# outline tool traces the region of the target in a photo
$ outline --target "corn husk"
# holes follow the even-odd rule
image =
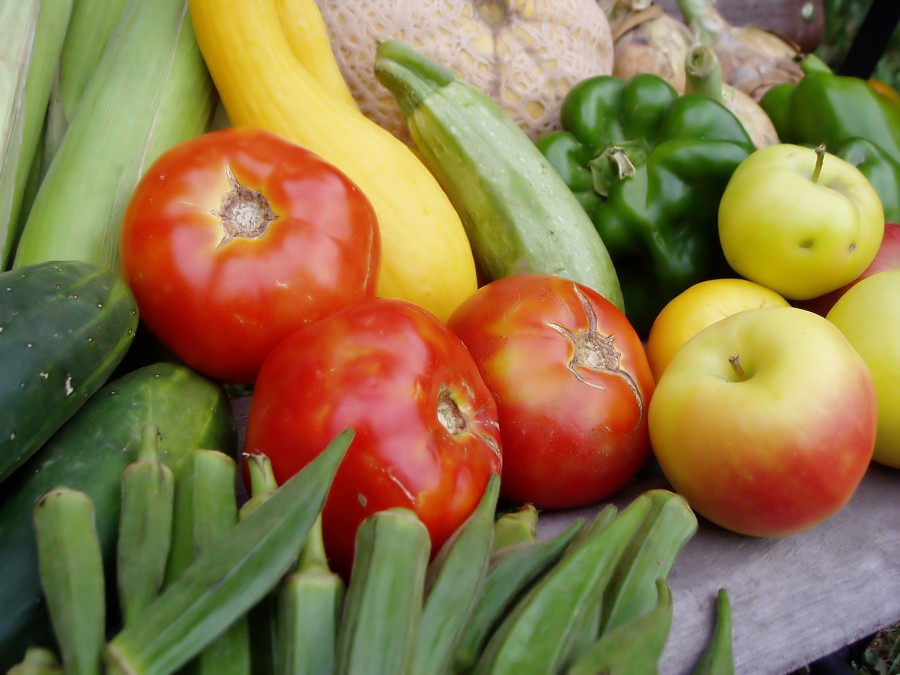
[[[56,65],[72,11],[72,0],[16,0],[0,3],[0,26],[4,35],[0,45],[0,271],[9,269],[20,227],[20,212],[29,190],[33,164],[41,149],[41,136]]]
[[[74,115],[81,98],[126,5],[128,0],[79,0],[73,4],[68,27],[59,57],[52,89],[49,99],[42,162],[42,176],[52,159]]]
[[[68,127],[35,196],[15,251],[14,268],[49,260],[82,260],[118,271],[118,236],[122,218],[133,190],[147,168],[162,152],[207,130],[217,100],[215,90],[195,38],[186,0],[128,0],[102,55],[90,77]]]

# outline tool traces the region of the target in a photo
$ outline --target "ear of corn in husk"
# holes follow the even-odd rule
[[[77,107],[128,1],[124,0],[79,0],[73,4],[68,27],[62,47],[48,104],[42,163],[43,167],[42,175],[62,141],[65,132],[74,116]]]
[[[0,43],[0,245],[0,271],[8,269],[11,263],[13,249],[19,234],[19,216],[28,188],[33,165],[40,152],[42,131],[55,70],[72,10],[72,0],[18,0],[0,3],[0,23],[5,38]]]
[[[129,0],[102,56],[85,89],[74,115],[38,189],[16,250],[15,268],[51,259],[81,260],[118,270],[118,231],[131,193],[148,166],[165,150],[207,130],[216,102],[215,89],[197,44],[186,0]]]

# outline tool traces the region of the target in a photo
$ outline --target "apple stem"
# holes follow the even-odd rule
[[[819,145],[815,148],[816,156],[816,164],[811,179],[813,183],[817,182],[823,166],[824,158],[826,151],[826,146],[824,143]]]
[[[729,357],[729,361],[739,381],[743,381],[748,379],[746,373],[741,364],[739,354],[735,354]]]

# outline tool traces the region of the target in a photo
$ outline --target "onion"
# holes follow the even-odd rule
[[[756,148],[779,143],[777,132],[771,120],[755,99],[739,89],[723,82],[721,66],[715,53],[710,47],[696,42],[689,50],[684,67],[686,78],[685,93],[695,93],[709,96],[723,103],[741,122]]]
[[[684,67],[685,58],[692,42],[692,34],[684,23],[665,13],[660,6],[647,0],[607,0],[604,10],[608,13],[614,42],[613,74],[623,79],[628,79],[640,73],[653,73],[670,83],[679,93],[683,92],[685,84]]]
[[[678,0],[678,4],[688,25],[696,31],[704,43],[709,45],[715,52],[721,65],[722,78],[728,85],[733,86],[757,101],[774,85],[785,82],[792,83],[798,82],[804,75],[800,65],[802,54],[797,45],[771,31],[753,25],[733,26],[718,11],[715,0]]]

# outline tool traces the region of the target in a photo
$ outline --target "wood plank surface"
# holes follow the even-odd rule
[[[697,533],[681,553],[669,578],[674,607],[673,625],[660,667],[661,675],[681,675],[689,673],[712,630],[717,589],[727,587],[732,605],[736,673],[751,675],[777,675],[793,671],[900,620],[900,471],[873,464],[848,506],[832,518],[806,532],[785,539],[758,539],[735,534],[702,520]],[[576,516],[590,517],[598,510],[594,507],[565,512],[540,514],[538,535],[543,538],[558,532]],[[668,486],[659,475],[637,481],[612,501],[623,506],[645,489]]]

